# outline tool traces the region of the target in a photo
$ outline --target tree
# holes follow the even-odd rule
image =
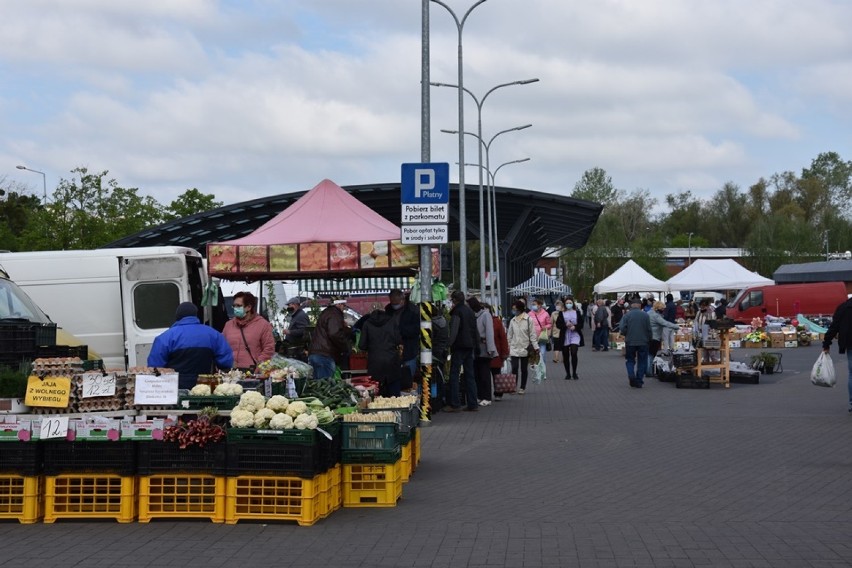
[[[581,178],[575,185],[571,197],[596,202],[607,206],[611,204],[616,200],[618,193],[613,185],[611,177],[607,175],[605,170],[599,167],[595,167],[584,172]]]
[[[803,180],[818,180],[824,188],[826,195],[826,206],[840,211],[843,215],[848,215],[852,209],[852,161],[843,161],[836,152],[826,152],[818,155],[812,162],[810,168],[804,168],[801,176]]]
[[[171,202],[164,212],[164,220],[171,220],[185,217],[217,208],[222,206],[224,202],[216,201],[214,194],[204,194],[196,188],[192,188],[187,190],[176,199]]]
[[[41,201],[38,197],[27,194],[27,187],[16,182],[7,181],[4,175],[0,180],[0,249],[15,251],[21,250],[21,239],[32,219],[33,212],[41,207]]]

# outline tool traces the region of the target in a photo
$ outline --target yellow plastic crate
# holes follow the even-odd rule
[[[113,518],[122,523],[132,522],[136,515],[136,478],[132,476],[123,476],[112,474],[65,474],[45,477],[45,500],[44,523],[52,523],[60,518]]]
[[[0,519],[16,519],[23,524],[29,524],[37,522],[42,516],[42,512],[41,477],[29,477],[14,475],[0,475]]]
[[[139,508],[138,521],[145,523],[154,518],[207,518],[217,523],[225,522],[226,478],[206,474],[159,474],[139,477],[138,504]]]
[[[338,464],[330,470],[332,483],[330,497],[330,504],[332,512],[341,508],[343,503],[342,492],[342,464]]]
[[[408,482],[413,471],[413,441],[410,441],[402,446],[402,455],[400,460],[401,468],[400,472],[401,474],[401,479],[404,484]]]
[[[321,500],[319,491],[320,483],[315,479],[304,479],[296,477],[256,476],[227,477],[226,484],[226,499],[225,522],[232,525],[240,520],[295,521],[302,526],[313,525],[320,517]]]
[[[412,472],[416,469],[420,462],[421,458],[421,441],[419,431],[420,433],[420,429],[415,429],[412,435],[412,441],[414,448],[414,459],[413,463]]]
[[[402,462],[398,461],[394,464],[344,464],[343,501],[343,507],[394,507],[401,496],[402,490]]]

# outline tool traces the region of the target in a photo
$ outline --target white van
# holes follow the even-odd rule
[[[174,313],[180,302],[190,301],[200,307],[208,280],[201,255],[195,250],[183,247],[166,246],[136,248],[0,253],[0,265],[9,275],[56,324],[72,333],[102,357],[107,368],[145,366],[154,338],[174,323]],[[224,325],[225,318],[221,300],[217,308],[205,308],[203,314],[205,323]]]

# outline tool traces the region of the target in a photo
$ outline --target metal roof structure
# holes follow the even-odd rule
[[[780,266],[773,274],[773,278],[777,284],[815,282],[829,282],[833,281],[852,282],[852,260],[833,260],[827,261],[797,264],[789,264]]]
[[[507,187],[495,187],[497,230],[501,256],[500,269],[505,287],[510,288],[525,280],[533,272],[535,263],[548,248],[577,249],[585,245],[603,209],[601,204],[559,195]],[[225,206],[153,227],[105,245],[108,248],[177,245],[193,248],[204,254],[207,242],[220,242],[245,236],[289,206],[307,192],[301,191],[266,197]],[[397,225],[401,223],[400,183],[343,186],[352,196]],[[478,185],[466,185],[467,236],[468,240],[479,240],[478,214],[479,200]],[[449,239],[456,242],[459,238],[458,185],[451,184]]]

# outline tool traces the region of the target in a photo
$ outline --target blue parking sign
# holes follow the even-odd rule
[[[449,163],[408,163],[401,166],[401,204],[449,204]]]

